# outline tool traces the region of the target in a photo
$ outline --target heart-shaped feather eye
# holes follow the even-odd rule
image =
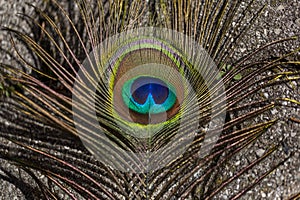
[[[156,114],[168,111],[170,109],[173,107],[176,101],[176,91],[172,86],[157,78],[146,76],[140,76],[142,77],[135,78],[130,80],[125,83],[122,89],[122,94],[123,100],[126,105],[129,109],[138,113],[145,114]]]
[[[142,124],[155,124],[167,121],[175,116],[180,110],[180,104],[183,102],[185,89],[184,83],[180,71],[185,65],[176,51],[163,42],[157,39],[142,38],[131,41],[127,43],[117,51],[110,61],[110,68],[115,69],[110,78],[113,91],[111,92],[113,99],[113,106],[117,114],[124,119],[131,122]]]

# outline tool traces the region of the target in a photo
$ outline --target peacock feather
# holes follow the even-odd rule
[[[110,1],[90,1],[82,0],[66,3],[53,0],[43,2],[44,9],[31,5],[37,17],[25,14],[20,16],[32,27],[31,35],[6,27],[2,31],[8,31],[12,37],[11,43],[16,53],[15,59],[18,64],[32,72],[28,73],[18,67],[3,63],[0,90],[4,94],[0,118],[9,120],[13,114],[17,114],[19,120],[12,120],[8,127],[1,121],[0,137],[6,142],[1,143],[0,157],[9,161],[32,178],[34,183],[28,185],[39,192],[27,198],[59,199],[63,198],[82,199],[221,199],[222,191],[255,167],[280,153],[284,140],[272,142],[266,152],[237,169],[227,170],[231,160],[265,135],[281,119],[268,113],[282,106],[299,108],[299,100],[280,96],[267,99],[258,97],[262,90],[280,85],[291,85],[291,93],[297,93],[297,87],[293,87],[294,83],[299,84],[299,61],[289,59],[299,52],[299,48],[291,49],[276,57],[265,57],[265,51],[298,39],[293,37],[276,40],[261,46],[246,55],[236,56],[234,50],[267,5],[260,6],[254,1],[180,1],[130,1],[126,0]],[[235,200],[252,189],[264,178],[295,155],[289,152],[272,162],[271,166],[230,196]],[[33,61],[29,61],[17,48],[19,41],[28,49]],[[232,170],[234,174],[229,177],[221,175]],[[37,177],[40,172],[48,180],[43,180]],[[293,122],[297,124],[298,118],[291,118]],[[299,196],[296,191],[290,198]]]
[[[223,82],[217,79],[220,77],[217,67],[202,47],[194,41],[189,41],[185,35],[167,29],[149,28],[141,28],[128,31],[110,38],[94,50],[84,62],[76,78],[72,93],[72,109],[76,128],[82,140],[94,155],[116,167],[126,165],[134,157],[139,161],[136,165],[142,172],[163,167],[181,154],[189,145],[197,134],[202,135],[212,131],[212,127],[221,127],[224,120],[225,99]],[[210,129],[204,132],[204,125],[210,123]],[[161,140],[168,140],[164,145]],[[117,158],[112,162],[111,157]],[[99,80],[98,84],[93,80]],[[89,131],[85,127],[91,127]]]

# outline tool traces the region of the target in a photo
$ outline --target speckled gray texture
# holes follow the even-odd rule
[[[288,161],[273,172],[254,188],[240,198],[245,200],[256,199],[266,199],[275,200],[286,199],[300,192],[300,124],[292,123],[289,119],[292,117],[299,117],[300,109],[292,108],[284,108],[276,107],[270,111],[269,115],[278,117],[280,121],[263,135],[260,139],[237,155],[236,157],[232,159],[224,172],[224,177],[229,177],[233,175],[233,171],[240,169],[263,154],[273,145],[285,138],[285,143],[280,147],[280,151],[271,156],[245,175],[237,179],[219,194],[214,199],[227,199],[233,194],[237,193],[240,189],[244,187],[251,181],[255,180],[258,176],[267,170],[274,163],[273,161],[279,158],[283,158],[292,151],[296,153]],[[296,0],[289,0],[269,1],[268,0],[258,2],[263,4],[265,2],[269,3],[262,15],[257,21],[244,38],[241,43],[236,56],[240,56],[270,41],[287,37],[296,36],[300,36],[300,1]],[[260,94],[264,99],[281,96],[300,100],[300,80],[286,85],[277,86],[262,90]],[[280,55],[283,50],[289,50],[299,48],[300,40],[299,37],[296,41],[284,43],[278,48],[272,48],[268,51],[269,55],[276,57]],[[292,59],[300,59],[300,53],[297,53]],[[251,99],[246,100],[251,102]]]
[[[30,34],[28,24],[18,16],[22,13],[26,13],[28,14],[32,13],[33,9],[33,8],[25,4],[25,2],[21,0],[1,0],[0,3],[0,26],[2,27],[13,28],[17,28],[21,30]],[[9,51],[12,55],[12,56],[16,56],[16,52],[14,51],[10,41],[10,35],[6,32],[1,31],[0,38],[0,45],[2,49],[9,50]],[[12,61],[11,62],[11,57],[9,54],[3,54],[5,55],[0,55],[0,58],[1,62],[8,64],[14,65],[16,63]],[[31,62],[31,58],[30,55],[26,52],[28,52],[24,46],[17,43],[17,47],[20,51],[25,52],[26,57],[24,58],[30,60]],[[33,1],[32,2],[33,4],[37,4]]]
[[[228,187],[219,194],[215,199],[226,199],[238,191],[247,183],[255,179],[272,161],[276,157],[285,156],[285,151],[294,151],[295,155],[271,174],[254,188],[241,198],[244,199],[269,199],[273,200],[286,199],[291,195],[300,192],[300,124],[294,123],[290,123],[289,118],[299,116],[300,110],[293,108],[285,109],[275,108],[268,114],[276,115],[283,120],[272,128],[257,141],[235,157],[231,161],[224,173],[224,177],[228,177],[232,176],[232,171],[239,169],[264,153],[273,144],[286,137],[286,143],[280,148],[284,150],[277,153],[267,159],[256,168],[252,170],[245,176],[236,180]],[[253,28],[248,33],[238,48],[236,56],[240,56],[265,43],[272,40],[299,34],[300,26],[300,0],[264,0],[269,4],[264,11],[262,15]],[[20,26],[25,32],[28,28],[27,24],[17,17],[17,13],[25,10],[26,14],[32,12],[32,8],[26,5],[23,0],[0,0],[0,24],[10,27],[15,27]],[[0,178],[0,199],[25,199],[24,193],[29,198],[32,191],[22,191],[13,184],[6,180]],[[294,98],[300,100],[299,82],[291,83],[291,87],[295,87],[294,92],[290,92],[286,86],[277,86],[273,89],[263,90],[261,94],[266,98],[281,95]],[[9,171],[16,177],[27,180],[26,182],[32,182],[29,177],[18,171],[13,165],[0,159],[0,175],[6,176],[5,170]],[[0,43],[1,47],[11,49],[8,35],[0,32]],[[296,48],[300,41],[296,41],[292,43],[285,43],[282,49],[289,49]],[[9,55],[0,55],[0,62],[13,64]],[[268,53],[276,56],[280,54],[276,49],[270,49]],[[20,46],[20,50],[27,51]],[[298,53],[298,59],[300,58],[300,54]],[[263,1],[258,2],[263,4]],[[29,55],[28,59],[31,59]]]

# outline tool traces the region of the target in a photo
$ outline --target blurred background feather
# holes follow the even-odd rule
[[[104,1],[88,1],[68,2],[42,1],[37,7],[27,6],[31,12],[21,11],[20,17],[23,23],[19,26],[3,27],[1,34],[5,33],[12,37],[11,48],[1,47],[2,54],[10,58],[1,60],[1,114],[0,129],[1,144],[0,155],[3,160],[9,161],[11,168],[1,167],[1,178],[16,185],[28,199],[52,198],[123,199],[175,199],[179,198],[200,199],[236,199],[244,195],[245,200],[257,197],[257,190],[262,198],[296,198],[299,193],[299,183],[296,172],[293,180],[279,196],[272,184],[285,169],[293,168],[299,172],[299,102],[299,39],[295,36],[300,33],[290,31],[286,37],[266,38],[252,26],[266,14],[266,9],[274,14],[282,12],[281,8],[288,5],[299,11],[299,3],[277,2],[237,1],[135,1],[125,0],[116,2]],[[204,159],[194,158],[200,147],[197,140],[185,155],[163,169],[147,173],[126,173],[115,170],[98,161],[88,152],[74,133],[73,121],[68,110],[71,93],[70,88],[72,81],[68,82],[90,51],[103,40],[120,32],[144,26],[151,26],[176,30],[193,38],[206,50],[216,63],[221,71],[226,89],[227,103],[226,123],[219,141],[209,156]],[[20,176],[11,172],[12,168],[20,171]],[[245,48],[245,43],[251,43],[250,48]],[[274,179],[264,178],[276,174]],[[3,19],[7,25],[9,19]],[[24,180],[24,174],[29,178]],[[286,178],[278,180],[285,182]],[[22,29],[30,26],[29,30]],[[275,27],[274,33],[278,32]]]

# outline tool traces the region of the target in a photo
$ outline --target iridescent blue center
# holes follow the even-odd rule
[[[176,100],[176,93],[174,87],[167,83],[157,78],[146,76],[142,76],[130,80],[125,83],[122,89],[122,97],[124,102],[128,107],[130,109],[134,111],[142,114],[146,114],[148,113],[152,114],[156,114],[168,111],[175,104]]]
[[[162,81],[158,79],[150,77],[141,77],[136,79],[135,79],[131,87],[131,93],[134,100],[136,102],[140,104],[145,104],[145,103],[150,95],[156,104],[162,104],[167,98],[169,94],[169,90],[165,83]]]

